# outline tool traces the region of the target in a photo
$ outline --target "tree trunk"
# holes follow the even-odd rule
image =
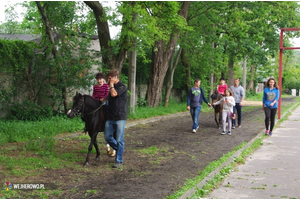
[[[163,63],[163,57],[164,51],[165,41],[161,40],[157,42],[156,42],[154,47],[152,51],[152,60],[150,74],[148,81],[148,84],[146,96],[147,104],[152,107],[157,107],[159,103],[159,98],[160,96],[164,78],[167,70],[165,63]]]
[[[254,84],[255,70],[255,65],[251,65],[251,71],[250,69],[251,77],[251,78],[247,87],[247,90],[254,90]]]
[[[247,59],[245,56],[243,63],[243,84],[242,85],[245,90],[246,87],[247,73]]]
[[[229,88],[233,85],[234,85],[234,73],[233,69],[234,65],[234,59],[232,55],[229,57],[228,66],[228,80],[227,84]]]
[[[167,76],[166,87],[165,95],[164,106],[166,107],[168,106],[170,94],[173,87],[173,83],[174,73],[178,63],[182,48],[181,47],[177,53],[177,54],[175,62],[174,63],[175,50],[174,53],[172,56],[170,65]]]
[[[173,51],[178,40],[180,34],[179,30],[174,30],[170,37],[169,43],[168,43],[166,47],[166,42],[163,40],[156,41],[154,47],[152,50],[152,59],[150,75],[148,82],[148,86],[146,96],[147,100],[147,104],[152,107],[157,107],[159,104],[159,99],[162,93],[163,82],[168,68],[168,64],[171,57]],[[179,15],[185,18],[186,20],[190,4],[190,1],[184,1],[183,3],[182,1],[182,6],[179,12]]]
[[[122,33],[123,28],[122,27],[121,33],[120,42],[119,46],[121,47],[116,55],[113,52],[112,46],[110,45],[111,41],[108,22],[106,18],[106,13],[105,13],[103,8],[99,1],[84,1],[84,3],[92,9],[96,20],[97,26],[98,36],[101,49],[102,60],[104,65],[110,69],[115,69],[121,72],[122,67],[126,60],[127,54],[127,52],[130,46],[128,37],[124,37],[123,31]],[[133,0],[130,4],[132,6],[136,5],[134,1]],[[128,45],[123,45],[126,44]]]
[[[212,72],[210,75],[210,88],[211,88],[209,97],[214,93],[214,87],[215,89],[214,84],[214,75]],[[213,41],[211,45],[212,49],[216,48],[215,47],[215,43]],[[212,57],[210,60],[212,63],[213,64],[214,64],[213,59]],[[209,98],[209,102],[212,103],[212,99],[210,98]],[[214,27],[214,25],[211,26]]]
[[[52,52],[54,59],[55,63],[58,56],[58,51],[56,47],[54,39],[51,28],[49,19],[48,18],[45,11],[45,8],[41,6],[40,1],[36,1],[37,6],[41,14],[43,21],[45,25],[46,35],[47,33],[50,43],[53,45]],[[66,114],[69,106],[67,99],[68,93],[66,88],[64,86],[62,89],[62,94],[64,109],[64,111]],[[62,66],[60,65],[62,64],[58,63],[57,62],[58,66]]]
[[[184,49],[182,49],[181,53],[180,57],[181,55],[181,61],[184,67],[186,76],[185,83],[185,90],[187,94],[190,88],[191,80],[190,82],[191,76],[191,71],[190,66],[187,60],[186,55],[186,50]]]
[[[131,94],[130,93],[129,100],[129,105],[130,109],[129,111],[130,113],[134,113],[135,111],[135,102],[136,80],[136,50],[134,50],[129,52],[129,58],[128,75],[128,88]]]

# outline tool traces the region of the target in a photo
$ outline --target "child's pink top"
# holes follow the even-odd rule
[[[225,91],[227,88],[227,84],[223,84],[225,85],[218,85],[218,93],[221,94],[225,95]]]
[[[108,96],[109,90],[109,85],[106,83],[105,82],[102,86],[94,85],[93,90],[93,92],[92,97],[97,100],[100,100],[100,98],[104,98]]]

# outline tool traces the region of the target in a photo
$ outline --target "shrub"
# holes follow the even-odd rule
[[[48,118],[53,116],[53,112],[51,107],[50,106],[44,107],[42,107],[38,105],[27,100],[23,101],[25,102],[19,103],[13,103],[12,107],[11,108],[10,114],[8,118],[14,120],[22,120],[26,121],[27,120],[31,121],[35,121]]]
[[[137,106],[140,107],[145,107],[147,105],[147,101],[143,98],[139,98],[137,102]]]

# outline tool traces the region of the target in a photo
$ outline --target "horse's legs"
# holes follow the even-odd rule
[[[219,130],[222,125],[223,124],[222,119],[222,111],[220,111],[219,114]]]
[[[88,152],[85,163],[85,166],[88,166],[89,164],[89,159],[90,153],[92,149],[94,143],[95,137],[97,134],[94,133],[94,131],[89,131],[89,135],[91,139],[91,140],[90,144],[88,148]]]
[[[219,121],[218,123],[217,116],[218,114],[219,113],[215,112],[215,121],[218,127],[219,127]]]
[[[97,133],[94,134],[96,135],[94,141],[94,146],[96,150],[97,155],[96,156],[95,160],[99,160],[100,158],[100,153],[97,142]]]

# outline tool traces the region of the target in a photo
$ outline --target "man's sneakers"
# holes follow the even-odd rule
[[[192,130],[193,133],[197,133],[195,132],[199,129],[199,125],[197,128]]]
[[[114,163],[113,168],[118,168],[122,167],[122,164],[124,163],[115,162],[115,165]]]
[[[232,129],[235,129],[236,127],[234,124],[232,127]],[[241,128],[241,124],[237,124],[239,125],[237,127],[240,128]]]

